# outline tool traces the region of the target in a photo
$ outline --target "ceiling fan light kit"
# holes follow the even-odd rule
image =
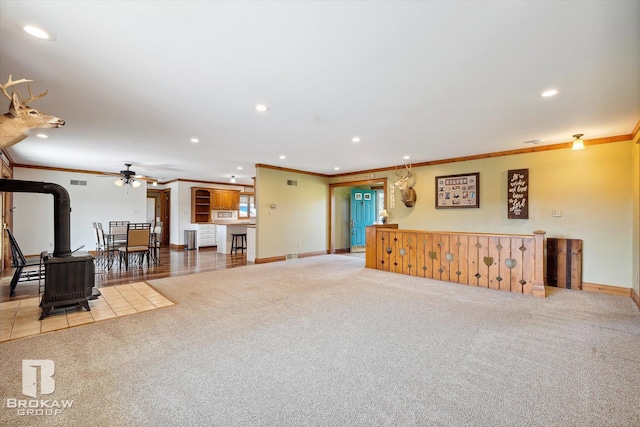
[[[141,186],[143,181],[152,181],[154,186],[157,186],[157,180],[153,178],[147,177],[143,175],[139,175],[134,171],[129,168],[133,165],[130,163],[125,163],[126,170],[122,170],[117,174],[112,174],[112,175],[120,177],[114,181],[114,184],[119,187],[122,187],[129,184],[133,188],[137,188]]]

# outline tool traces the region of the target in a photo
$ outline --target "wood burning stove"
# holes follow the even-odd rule
[[[61,185],[51,183],[0,179],[0,192],[23,192],[52,194],[54,198],[54,251],[52,256],[44,255],[45,279],[44,295],[40,304],[42,308],[41,320],[48,315],[52,307],[78,303],[87,310],[91,310],[87,300],[94,298],[93,289],[95,282],[95,275],[94,257],[89,254],[73,254],[70,249],[70,201],[68,193]]]

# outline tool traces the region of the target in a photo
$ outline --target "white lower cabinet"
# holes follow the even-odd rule
[[[202,247],[213,246],[217,246],[216,225],[214,224],[198,224],[198,248]]]

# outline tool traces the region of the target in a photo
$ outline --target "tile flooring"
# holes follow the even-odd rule
[[[69,307],[52,309],[49,316],[42,320],[38,320],[40,316],[39,297],[4,302],[0,303],[0,342],[7,341],[76,326],[138,313],[175,304],[144,282],[127,284],[100,288],[102,296],[95,300],[88,301],[92,311],[86,311],[77,304]]]

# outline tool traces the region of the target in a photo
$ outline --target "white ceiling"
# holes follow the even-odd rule
[[[497,2],[381,1],[214,1],[0,1],[0,80],[29,78],[35,94],[49,89],[49,94],[31,106],[66,120],[65,127],[47,130],[48,140],[32,136],[7,150],[15,163],[116,173],[129,161],[135,171],[167,180],[178,178],[222,182],[234,174],[241,183],[251,184],[256,162],[326,174],[334,174],[402,164],[407,154],[413,163],[530,147],[522,142],[542,138],[545,144],[568,142],[575,133],[585,133],[585,140],[631,133],[640,116],[640,1],[501,1]],[[57,36],[57,41],[38,41],[20,30],[20,23],[38,24]],[[550,87],[561,90],[553,99],[538,96]],[[256,103],[268,104],[270,111],[261,114],[253,109]],[[188,142],[193,136],[201,139],[198,145]],[[356,135],[362,139],[358,145],[350,141]],[[3,97],[5,113],[10,102]]]

